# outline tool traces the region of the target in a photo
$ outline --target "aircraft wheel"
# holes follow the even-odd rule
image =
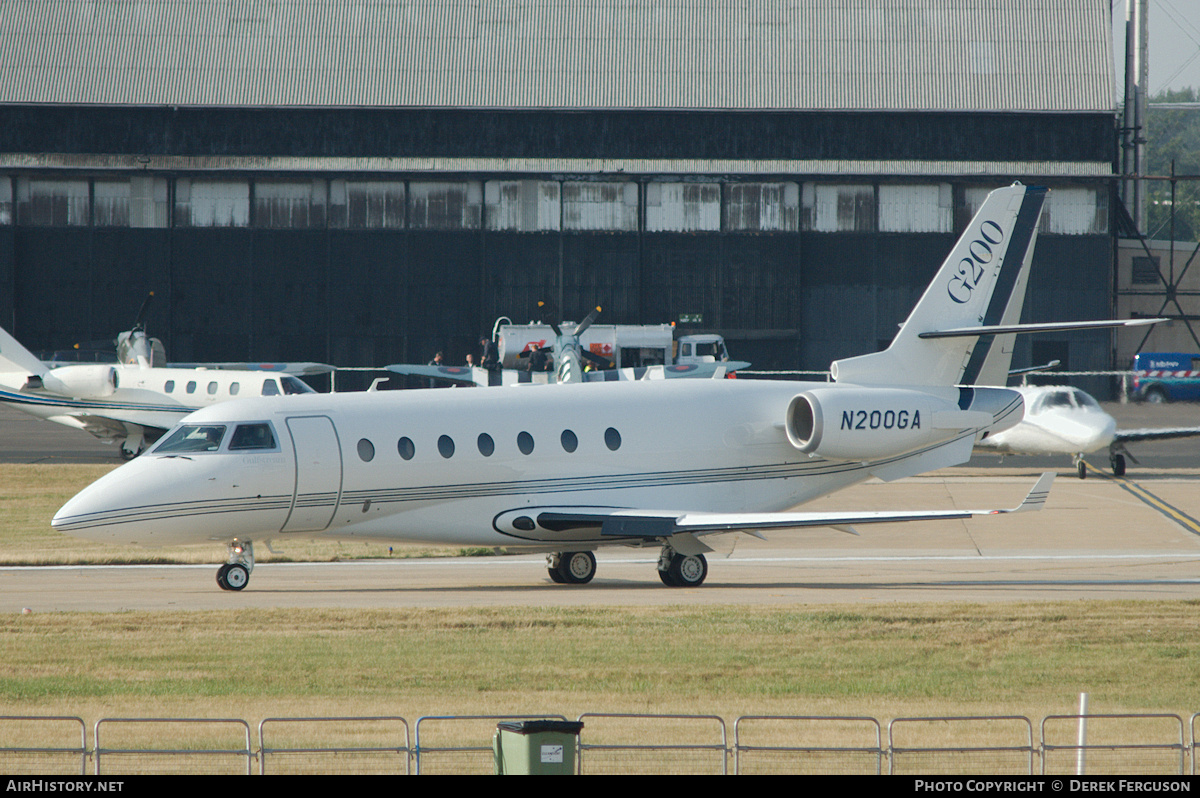
[[[227,570],[225,576],[225,584],[228,590],[237,591],[244,589],[248,582],[249,576],[249,572],[247,568],[239,563],[235,563],[226,566]]]
[[[141,454],[143,450],[142,448],[137,449],[136,451],[127,449],[123,446],[120,449],[120,455],[123,461],[131,461]]]
[[[1111,461],[1112,471],[1115,476],[1124,476],[1126,472],[1126,464],[1125,457],[1119,453],[1112,456]]]
[[[702,554],[688,556],[676,554],[672,557],[669,569],[669,574],[674,582],[672,586],[687,587],[695,587],[701,585],[706,578],[708,569],[706,559]]]
[[[557,570],[562,582],[568,584],[586,584],[592,580],[596,571],[596,561],[593,553],[589,551],[582,552],[564,552],[559,555],[559,564]]]
[[[1079,479],[1086,479],[1087,473],[1087,467],[1086,463],[1081,459],[1077,464],[1077,472]]]
[[[230,567],[229,564],[224,564],[218,570],[216,576],[217,583],[222,590],[231,590],[226,580],[226,576]]]
[[[557,584],[564,584],[565,580],[560,572],[561,559],[561,555],[556,553],[547,555],[546,560],[548,574],[551,580]]]
[[[658,570],[658,574],[663,584],[672,587],[680,586],[679,585],[671,574],[670,569],[666,570]]]

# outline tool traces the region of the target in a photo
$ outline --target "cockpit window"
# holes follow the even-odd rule
[[[277,384],[273,378],[265,380],[262,386],[262,396],[272,396],[279,395],[279,389]]]
[[[315,390],[305,383],[294,376],[287,375],[281,377],[281,381],[284,394],[291,395],[309,393],[315,393]]]
[[[1074,399],[1080,408],[1096,409],[1100,408],[1098,404],[1089,394],[1076,390],[1073,394]]]
[[[230,451],[257,450],[272,450],[277,448],[277,443],[271,425],[267,423],[239,424],[234,431],[228,447]]]
[[[153,449],[155,454],[172,454],[206,452],[214,452],[218,450],[226,431],[226,425],[183,425],[176,429]]]

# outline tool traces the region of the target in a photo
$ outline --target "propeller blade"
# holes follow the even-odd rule
[[[145,327],[145,320],[149,305],[154,296],[154,292],[152,290],[143,302],[140,308],[134,325],[132,330],[137,331],[144,331]]]
[[[573,336],[577,338],[593,324],[601,311],[601,307],[597,306],[583,321],[578,324],[573,334]]]

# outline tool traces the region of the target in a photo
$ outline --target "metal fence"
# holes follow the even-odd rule
[[[922,774],[935,775],[978,773],[998,775],[1033,775],[1035,754],[1032,723],[1023,716],[1006,716],[994,717],[972,716],[968,717],[928,717],[898,718],[891,721],[888,727],[888,746],[890,754],[890,773],[894,775]]]
[[[494,770],[492,736],[498,722],[544,719],[566,720],[565,716],[549,714],[529,714],[521,715],[425,716],[417,719],[414,755],[417,775],[444,774],[492,774]]]
[[[693,715],[584,713],[577,718],[585,724],[579,739],[577,765],[578,771],[590,774],[659,774],[682,775],[694,774],[727,775],[728,767],[726,726],[724,720],[717,716]]]
[[[378,717],[319,717],[267,718],[259,723],[259,775],[352,774],[393,775],[409,775],[413,756],[408,723],[402,716]]]
[[[741,775],[780,774],[882,775],[885,752],[881,740],[881,725],[875,718],[828,716],[742,716],[735,721],[734,772]]]
[[[250,775],[254,753],[251,747],[249,723],[240,719],[173,718],[105,718],[95,723],[93,757],[96,775],[123,774],[157,774]]]
[[[578,774],[726,774],[749,774],[788,773],[1079,775],[1180,775],[1197,772],[1197,735],[1200,713],[1192,714],[1187,726],[1178,714],[1051,715],[1036,726],[1024,716],[906,717],[889,721],[885,746],[879,721],[871,717],[750,715],[735,719],[732,745],[727,737],[726,722],[718,716],[584,713],[575,758]],[[250,726],[244,720],[199,718],[103,718],[94,724],[90,749],[84,720],[68,716],[0,716],[0,773],[84,775],[90,760],[95,775],[176,774],[251,774],[256,759],[258,774],[489,774],[494,772],[492,740],[498,722],[568,718],[555,714],[424,716],[417,720],[411,746],[408,721],[399,716],[266,718],[258,724],[257,750],[251,747]]]
[[[1116,775],[1134,772],[1145,775],[1184,775],[1187,747],[1184,738],[1184,723],[1180,716],[1167,714],[1114,715],[1104,714],[1046,716],[1041,723],[1042,751],[1042,773],[1046,775],[1067,774],[1082,772],[1092,775]],[[1086,723],[1086,742],[1080,742],[1079,728]]]

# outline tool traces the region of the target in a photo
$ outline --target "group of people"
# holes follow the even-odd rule
[[[480,341],[481,350],[478,356],[472,353],[467,353],[465,365],[469,367],[479,366],[490,371],[498,371],[502,368],[496,342],[484,336]],[[527,371],[551,371],[553,367],[553,360],[550,350],[544,346],[532,349],[527,360]],[[427,365],[432,366],[445,366],[449,365],[444,358],[443,351],[438,351]]]

